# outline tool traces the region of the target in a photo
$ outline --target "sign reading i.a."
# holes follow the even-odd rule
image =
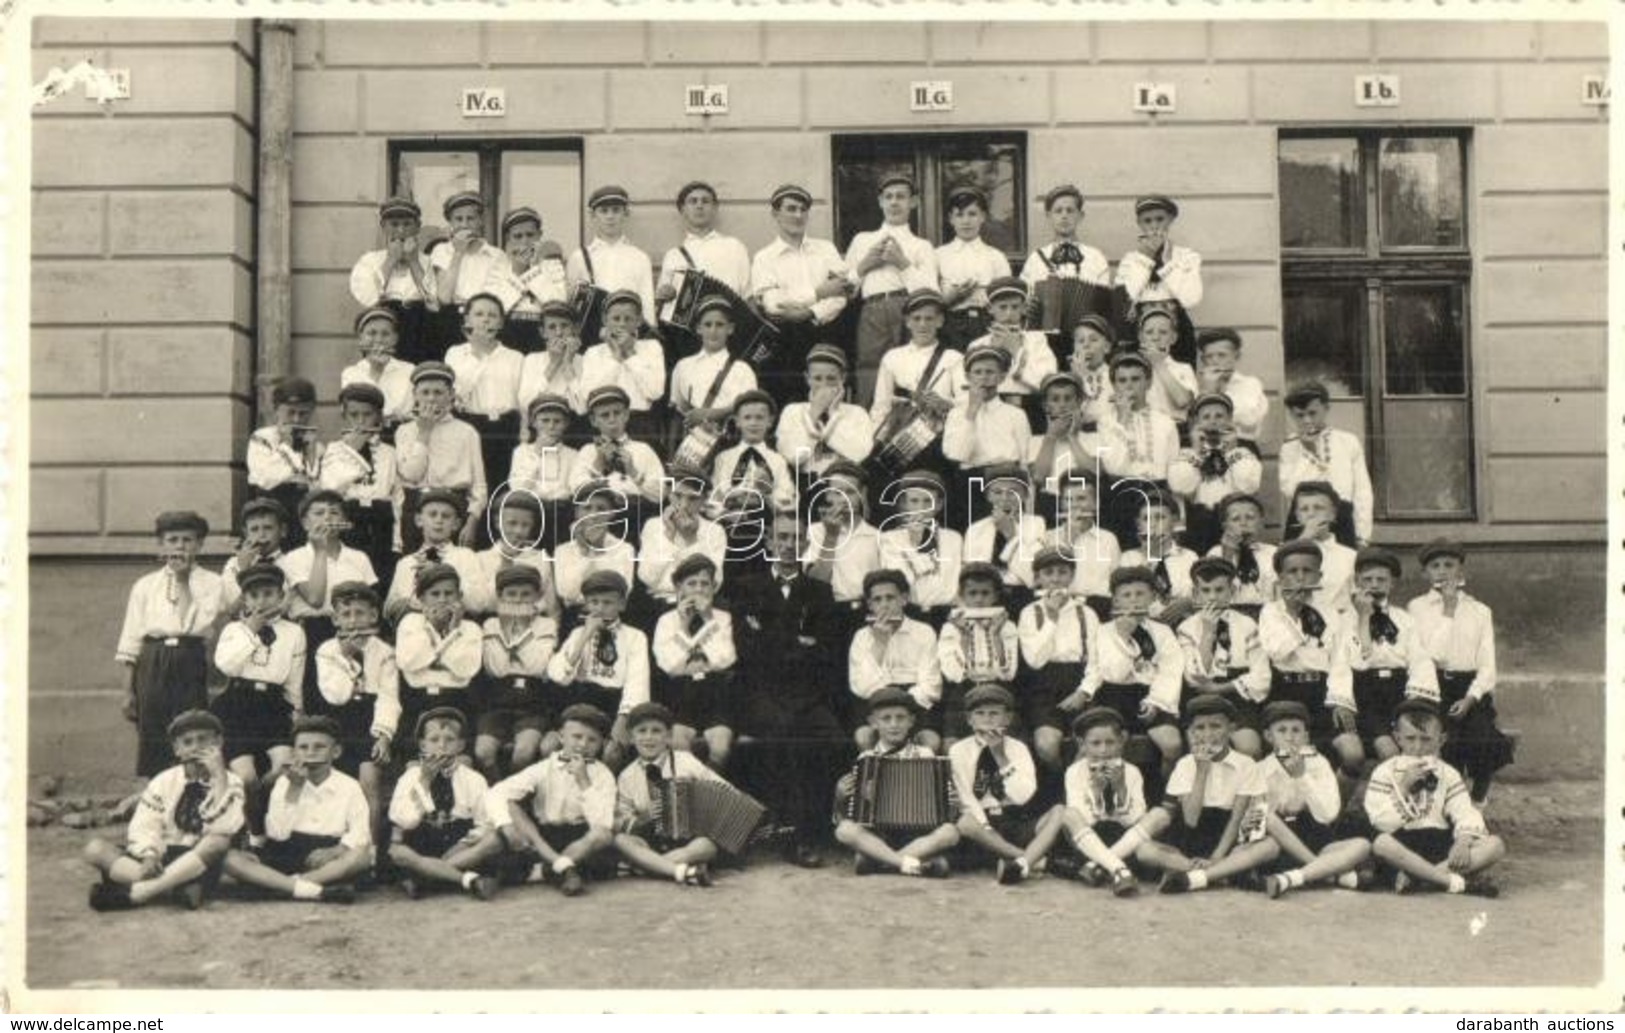
[[[685,113],[692,115],[719,115],[728,113],[729,105],[728,85],[724,84],[697,85],[691,84],[685,88]]]

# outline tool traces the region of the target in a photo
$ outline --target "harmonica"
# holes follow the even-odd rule
[[[380,628],[376,625],[368,625],[363,627],[349,628],[341,628],[337,630],[336,637],[341,640],[350,640],[367,638],[380,634]]]
[[[1111,612],[1112,618],[1127,617],[1145,618],[1149,616],[1149,607],[1141,608],[1122,609],[1114,608]]]

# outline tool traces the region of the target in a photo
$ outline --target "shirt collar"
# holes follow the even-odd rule
[[[718,230],[712,228],[703,234],[697,234],[690,230],[685,233],[685,243],[692,242],[705,242],[717,239],[721,236]]]

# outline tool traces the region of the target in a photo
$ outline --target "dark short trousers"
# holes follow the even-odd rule
[[[1093,831],[1107,847],[1114,846],[1127,832],[1128,828],[1118,822],[1108,820],[1095,822],[1091,827]]]
[[[1024,848],[1036,837],[1038,821],[1041,816],[1020,807],[1009,807],[1003,809],[1000,814],[987,816],[994,831],[1009,843]]]
[[[417,854],[427,857],[441,858],[463,842],[474,828],[473,819],[453,819],[445,823],[436,825],[425,822],[413,829],[403,831],[403,843]]]
[[[1364,671],[1354,671],[1353,688],[1357,711],[1357,728],[1362,744],[1368,755],[1375,755],[1375,739],[1391,736],[1395,709],[1403,701],[1407,683],[1407,672],[1403,669],[1377,669]]]
[[[1066,732],[1069,728],[1072,716],[1059,708],[1059,703],[1077,690],[1082,680],[1085,668],[1082,662],[1058,662],[1027,671],[1016,693],[1020,720],[1029,734],[1040,728],[1047,727]]]
[[[1398,829],[1392,834],[1400,844],[1430,863],[1437,864],[1446,860],[1454,844],[1454,838],[1451,830],[1434,828]]]
[[[369,694],[353,696],[346,704],[331,709],[329,714],[340,723],[341,732],[340,743],[342,748],[339,756],[334,762],[334,768],[354,777],[358,775],[361,763],[370,762],[373,745],[372,727],[374,721],[377,697]]]
[[[466,688],[449,688],[433,694],[424,689],[412,687],[403,683],[399,689],[401,713],[397,730],[394,737],[395,753],[409,752],[415,749],[417,731],[416,724],[423,713],[438,707],[455,707],[471,722],[477,722],[479,716],[478,695]]]
[[[1294,701],[1302,703],[1309,710],[1310,718],[1308,730],[1311,743],[1336,766],[1339,762],[1337,753],[1330,746],[1338,734],[1331,708],[1326,705],[1328,686],[1325,672],[1310,672],[1300,673],[1273,671],[1269,701]]]
[[[311,853],[317,850],[339,845],[339,837],[318,836],[293,832],[287,840],[268,839],[255,853],[261,863],[286,875],[296,876],[309,870],[308,858]]]
[[[1320,823],[1307,813],[1303,812],[1296,816],[1289,818],[1281,816],[1282,821],[1290,828],[1306,848],[1317,855],[1338,838],[1336,826]],[[1294,861],[1287,867],[1298,867],[1298,863]],[[1283,860],[1289,860],[1288,855],[1282,853]]]
[[[477,721],[476,734],[509,741],[520,731],[531,730],[542,732],[549,727],[551,686],[543,678],[518,676],[498,677],[485,675],[481,689],[481,712]]]
[[[731,672],[713,671],[700,678],[661,676],[657,700],[671,709],[676,723],[701,731],[718,727],[737,728],[735,685]]]
[[[1224,693],[1224,697],[1232,706],[1235,712],[1233,724],[1236,729],[1244,728],[1259,731],[1261,724],[1261,706],[1237,693]],[[1187,683],[1181,693],[1180,709],[1182,714],[1187,713],[1191,700],[1201,694]],[[1225,672],[1224,680],[1232,680],[1248,672],[1244,669],[1230,669]]]
[[[238,757],[249,756],[258,760],[274,746],[289,745],[291,737],[292,710],[286,699],[282,685],[265,683],[263,688],[256,688],[257,683],[232,678],[223,693],[211,703],[210,709],[225,728],[225,755],[228,761]]]
[[[1177,725],[1176,718],[1159,710],[1148,720],[1142,719],[1139,712],[1140,704],[1149,694],[1149,686],[1141,684],[1102,683],[1090,701],[1090,706],[1102,706],[1115,710],[1123,720],[1126,733],[1133,735],[1145,735],[1151,728],[1167,725]]]
[[[557,730],[561,725],[560,716],[567,707],[578,704],[589,704],[601,711],[612,723],[616,720],[622,697],[621,689],[609,689],[596,683],[582,681],[555,688],[556,706],[551,710],[549,730]]]
[[[1177,804],[1169,804],[1173,819],[1164,839],[1165,844],[1193,859],[1211,857],[1218,845],[1233,813],[1228,808],[1204,807],[1195,827],[1186,826]]]

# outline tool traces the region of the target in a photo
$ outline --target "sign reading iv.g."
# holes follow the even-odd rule
[[[465,87],[462,91],[460,114],[465,118],[492,117],[504,117],[506,113],[505,88],[497,87]]]

